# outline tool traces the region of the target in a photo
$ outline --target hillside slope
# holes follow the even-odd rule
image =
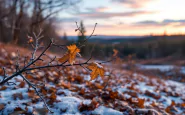
[[[95,80],[90,81],[90,73],[83,68],[79,66],[66,67],[60,68],[55,68],[45,69],[37,71],[30,71],[34,75],[26,75],[26,78],[31,81],[35,84],[39,84],[41,85],[36,85],[46,100],[49,106],[55,115],[68,114],[74,114],[78,115],[82,114],[89,115],[132,115],[137,114],[144,115],[165,115],[170,114],[175,115],[180,115],[185,114],[185,84],[169,80],[165,80],[159,79],[155,77],[150,76],[146,76],[130,71],[122,70],[122,68],[111,68],[112,63],[106,63],[102,65],[106,70],[104,78],[99,77]],[[11,83],[0,86],[0,113],[4,115],[12,114],[53,114],[48,112],[40,98],[37,96],[33,89],[28,86],[19,75],[13,79],[10,79]],[[6,67],[7,73],[9,75],[15,71],[14,67],[16,56],[16,48],[10,45],[8,46],[0,44],[0,65]],[[24,60],[25,53],[25,49],[17,48],[21,50],[20,51],[21,60]],[[0,79],[4,79],[2,78],[3,72],[1,69],[0,74],[1,75]],[[25,54],[29,55],[29,51],[27,49]],[[45,83],[44,87],[41,83]],[[50,56],[54,56],[52,53]]]

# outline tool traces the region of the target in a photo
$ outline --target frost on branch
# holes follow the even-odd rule
[[[26,82],[29,87],[29,90],[32,88],[38,96],[44,103],[46,108],[51,112],[50,108],[47,103],[51,104],[56,101],[56,92],[52,92],[52,93],[49,97],[47,96],[50,101],[49,102],[45,100],[43,94],[47,95],[47,92],[43,89],[45,89],[45,83],[40,84],[36,84],[32,83],[30,79],[26,78],[32,76],[35,76],[35,73],[40,72],[42,68],[43,69],[47,69],[54,68],[61,69],[58,67],[63,67],[63,68],[71,66],[78,66],[85,67],[82,65],[88,65],[88,68],[92,70],[91,77],[92,75],[92,79],[95,79],[98,75],[98,74],[102,77],[104,76],[104,72],[105,70],[97,63],[90,63],[88,62],[92,59],[91,58],[84,62],[79,63],[75,63],[76,54],[77,55],[79,55],[80,49],[81,46],[77,47],[76,44],[69,45],[69,46],[57,44],[54,41],[54,39],[50,39],[50,43],[41,51],[39,55],[37,55],[37,50],[41,49],[40,41],[39,40],[44,37],[42,35],[42,31],[41,28],[39,34],[33,33],[33,38],[32,36],[28,36],[28,42],[31,46],[33,49],[33,53],[32,51],[31,56],[25,57],[23,63],[24,64],[20,63],[20,58],[22,59],[19,54],[19,52],[16,54],[18,54],[16,60],[15,68],[15,72],[10,75],[10,76],[6,74],[6,70],[4,67],[2,70],[4,73],[3,78],[0,83],[0,85],[10,84],[12,79],[18,76],[22,77],[23,81],[19,86],[22,88],[25,86],[24,82]],[[50,55],[46,53],[52,46],[55,47],[67,47],[67,51],[64,55],[63,57],[57,59],[55,55],[53,58],[49,56]],[[86,39],[85,39],[84,43],[93,35],[96,25],[96,23],[93,31],[91,35]],[[69,64],[65,64],[68,60]],[[39,88],[41,88],[41,93],[39,89]],[[6,86],[5,89],[1,89],[3,90],[7,89],[6,88]],[[51,78],[48,79],[52,80]],[[83,45],[83,43],[80,44]],[[12,83],[15,84],[17,83]]]

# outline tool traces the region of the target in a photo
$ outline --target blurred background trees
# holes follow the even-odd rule
[[[6,43],[12,43],[20,45],[25,46],[27,42],[27,35],[32,35],[34,31],[37,33],[41,27],[42,28],[44,37],[42,40],[43,44],[47,44],[50,38],[54,38],[60,44],[67,44],[76,42],[74,41],[69,42],[68,37],[64,31],[64,37],[60,37],[56,32],[57,27],[55,26],[57,22],[56,16],[58,12],[62,11],[62,10],[76,5],[82,1],[80,0],[0,0],[0,41]],[[101,42],[96,42],[92,37],[87,44],[86,42],[81,49],[81,53],[83,57],[88,57],[93,49],[93,57],[100,59],[104,59],[111,56],[113,53],[113,49],[117,49],[120,53],[122,58],[135,53],[137,59],[149,59],[158,58],[169,57],[169,56],[177,58],[181,57],[185,57],[185,39],[184,41],[185,36],[181,35],[167,36],[165,31],[164,35],[158,36],[146,36],[142,38],[130,40],[126,39],[124,42],[124,39],[113,39],[112,43],[110,39],[99,40]],[[77,43],[81,43],[86,37],[86,30],[85,26],[82,20],[79,25],[80,32],[78,33],[78,37],[76,41]],[[52,49],[53,51],[56,49]]]
[[[33,34],[33,32],[38,32],[41,27],[44,31],[43,30],[44,40],[43,38],[44,43],[47,43],[50,37],[60,40],[58,41],[62,41],[57,34],[55,30],[56,28],[54,25],[55,21],[56,23],[56,19],[55,17],[58,12],[64,10],[62,9],[68,8],[77,4],[81,1],[79,0],[0,0],[0,41],[1,41],[6,43],[11,42],[16,44],[19,43],[19,45],[23,45],[27,40],[26,38],[27,34]]]

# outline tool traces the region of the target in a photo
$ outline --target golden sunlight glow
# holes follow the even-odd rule
[[[165,30],[166,30],[168,34],[172,34],[185,33],[185,16],[185,12],[184,8],[185,0],[157,0],[149,2],[148,2],[142,5],[136,5],[141,3],[137,2],[135,2],[135,4],[131,7],[132,4],[127,5],[121,4],[114,4],[107,0],[102,0],[99,5],[96,1],[96,4],[97,5],[93,5],[95,2],[91,1],[91,5],[87,0],[84,4],[84,8],[90,7],[95,9],[90,12],[85,11],[85,14],[84,12],[80,15],[76,15],[73,17],[79,16],[78,19],[84,21],[84,24],[88,35],[92,31],[93,27],[93,23],[98,23],[98,25],[96,29],[96,34],[99,35],[117,35],[121,36],[124,35],[126,36],[131,35],[142,35],[159,34],[163,34]],[[63,35],[64,30],[68,35],[76,35],[78,34],[74,31],[76,27],[74,22],[71,22],[63,23],[61,27],[63,29],[58,31],[59,35]],[[134,8],[133,7],[134,5],[138,7]],[[148,0],[144,0],[142,1],[146,1]],[[99,7],[95,7],[97,6],[101,6]],[[106,6],[103,5],[106,4]]]

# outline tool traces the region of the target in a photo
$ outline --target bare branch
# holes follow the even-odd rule
[[[14,77],[24,72],[25,72],[25,70],[39,60],[43,55],[51,46],[52,45],[52,41],[50,41],[50,42],[46,48],[45,47],[45,51],[44,49],[43,52],[34,60],[29,62],[28,65],[27,65],[22,69],[10,76],[5,78],[4,80],[0,82],[0,86],[1,85],[5,83]]]
[[[45,105],[48,110],[52,113],[53,113],[48,106],[45,100],[38,91],[36,87],[27,79],[22,75],[20,76],[26,81],[29,86],[33,88],[39,97],[41,98]]]
[[[111,77],[112,74],[113,76],[113,70],[107,75],[105,76],[108,76],[108,79],[103,89],[104,91],[106,89],[109,83],[109,81]],[[116,77],[115,75],[114,77]]]
[[[65,62],[61,63],[60,63],[56,60],[56,56],[53,57],[53,58],[46,54],[46,53],[50,48],[52,46],[62,47],[62,48],[67,45],[58,45],[54,43],[53,38],[52,40],[51,38],[49,43],[37,57],[36,54],[36,53],[39,47],[39,40],[44,36],[41,36],[42,32],[41,28],[39,32],[37,35],[34,33],[33,33],[35,40],[34,45],[33,43],[31,44],[33,47],[33,51],[30,58],[31,58],[30,61],[26,59],[29,57],[24,57],[24,65],[21,69],[19,66],[19,59],[20,55],[18,51],[18,54],[16,62],[17,68],[15,73],[14,73],[10,76],[6,75],[6,72],[4,67],[3,69],[4,73],[4,77],[2,81],[1,80],[0,85],[7,83],[16,84],[8,81],[17,76],[21,76],[26,83],[31,87],[34,89],[37,94],[41,99],[44,103],[47,109],[51,112],[52,112],[49,108],[45,100],[42,96],[37,89],[36,85],[35,85],[28,80],[23,74],[35,74],[30,71],[32,70],[39,70],[35,72],[37,72],[41,70],[39,69],[50,68],[57,68],[57,70],[60,70],[56,67],[61,67],[76,66],[80,66],[82,67],[89,72],[85,66],[83,65],[87,65],[91,63],[89,62],[92,58],[92,54],[95,45],[92,47],[91,54],[90,58],[87,61],[83,62],[76,63],[72,65],[70,64],[66,64],[67,60]],[[45,65],[37,66],[36,67],[36,62],[40,61],[44,61],[43,59],[44,56],[48,56],[46,57],[50,59],[49,60]],[[90,36],[83,41],[81,45],[82,47],[86,41],[93,36],[97,23],[96,23],[94,27],[93,31]],[[111,61],[113,60],[107,60],[109,61],[99,62],[99,64],[106,63]],[[55,61],[57,62],[55,63],[51,63]],[[79,29],[78,25],[77,26]],[[26,62],[27,61],[29,62]]]
[[[96,22],[93,29],[93,30],[89,37],[85,38],[83,42],[79,44],[83,44],[79,46],[80,48],[83,47],[83,46],[88,40],[89,39],[92,37],[95,31],[97,24]],[[79,31],[82,35],[83,33],[78,25],[77,21],[76,24],[77,29],[74,31]],[[95,35],[94,34],[94,36],[95,36]]]
[[[82,65],[79,65],[84,69],[89,73],[90,73],[88,69]]]
[[[20,54],[18,49],[17,52],[17,57],[15,66],[16,70],[16,73],[19,69],[19,60]]]
[[[92,50],[91,48],[90,58],[86,61],[88,63],[92,58],[92,53],[94,49],[95,45],[94,43]]]

